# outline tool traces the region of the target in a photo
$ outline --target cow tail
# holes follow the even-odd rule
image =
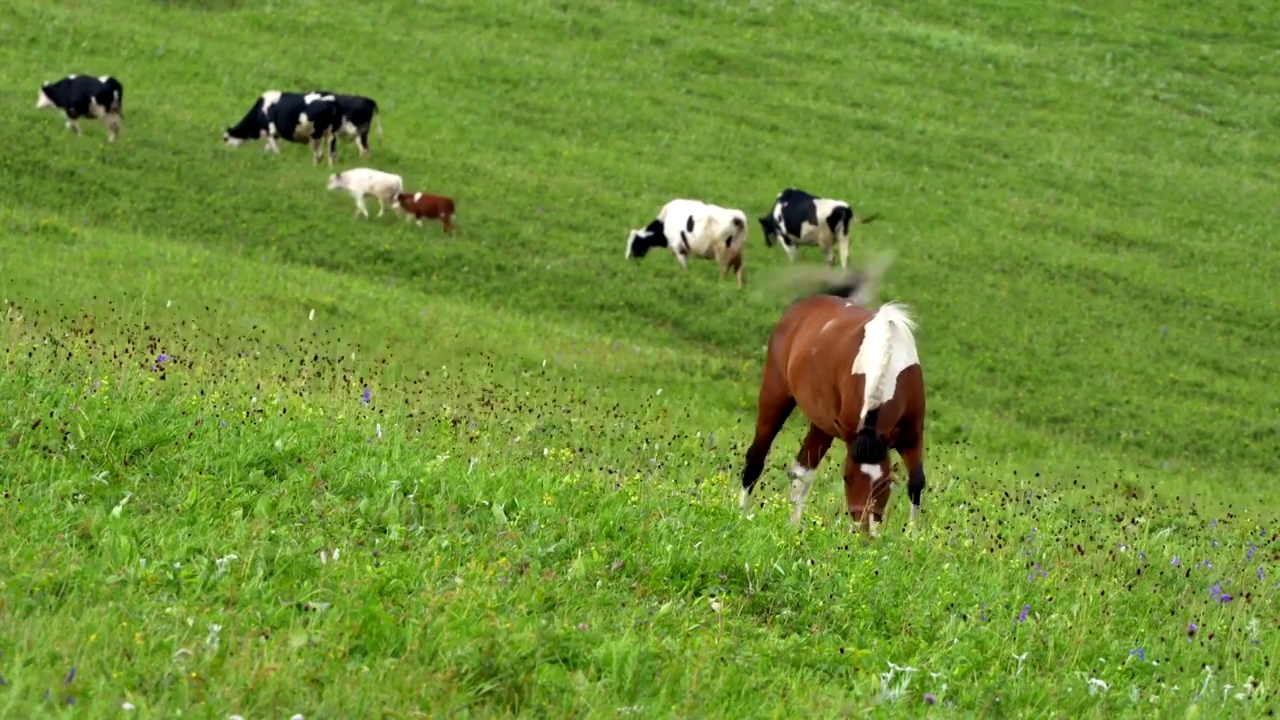
[[[857,224],[869,224],[881,218],[881,213],[877,213],[861,218],[857,219]]]

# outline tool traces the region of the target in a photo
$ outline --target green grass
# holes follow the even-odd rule
[[[0,717],[114,716],[127,701],[139,717],[767,717],[1153,717],[1270,715],[1276,690],[1280,399],[1275,379],[1278,275],[1276,9],[1248,3],[1076,5],[613,2],[256,3],[14,2],[0,18],[1,137],[0,323]],[[735,508],[742,454],[751,434],[764,343],[786,300],[765,290],[786,258],[751,226],[745,293],[700,261],[683,275],[666,253],[626,262],[623,239],[673,197],[695,197],[761,215],[787,185],[842,198],[885,219],[855,232],[856,251],[897,250],[884,294],[914,307],[929,393],[928,482],[919,537],[909,537],[898,489],[884,537],[869,544],[846,533],[836,451],[825,463],[801,532],[790,529],[782,469],[797,450],[804,423],[798,414],[777,441],[752,519]],[[320,87],[377,98],[385,132],[365,162],[344,142],[339,163],[401,172],[410,188],[458,198],[458,238],[389,219],[362,221],[298,145],[277,157],[219,142],[262,90]],[[125,130],[114,147],[94,122],[76,139],[55,114],[32,110],[38,83],[73,72],[116,74],[125,85]]]

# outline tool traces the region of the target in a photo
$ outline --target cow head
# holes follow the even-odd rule
[[[332,190],[339,189],[344,187],[345,183],[341,173],[329,175],[327,189]]]
[[[51,99],[46,92],[50,84],[51,83],[43,83],[39,91],[37,102],[34,108],[38,110],[40,109],[55,108],[56,104]]]
[[[642,230],[631,230],[628,236],[625,257],[629,259],[643,258],[650,249],[666,245],[666,238],[662,221],[656,219]]]
[[[267,135],[267,121],[261,110],[264,104],[264,100],[261,97],[236,125],[224,129],[223,139],[225,144],[233,147],[237,147],[250,140],[261,139]]]
[[[785,246],[786,240],[777,221],[773,216],[765,216],[758,219],[763,231],[766,246],[773,247],[775,240],[782,242]]]

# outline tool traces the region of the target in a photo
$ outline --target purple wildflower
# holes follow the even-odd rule
[[[1221,582],[1216,582],[1210,589],[1210,593],[1212,598],[1222,603],[1230,602],[1232,600],[1232,596],[1222,591]]]
[[[366,404],[370,403],[372,395],[371,390],[366,386],[363,391],[362,396],[362,401]]]
[[[1175,567],[1179,567],[1180,566],[1180,562],[1179,557],[1175,555],[1172,559],[1171,564],[1171,565]]]
[[[1145,662],[1145,654],[1143,648],[1139,647],[1134,649],[1130,651],[1129,655],[1132,656],[1136,654],[1139,658],[1140,661]]]
[[[1147,558],[1145,552],[1141,551],[1139,551],[1139,555],[1141,559],[1146,560]]]
[[[1262,529],[1261,531],[1260,529],[1260,537],[1264,537],[1264,539],[1267,535],[1267,531],[1266,529]]]
[[[64,681],[64,685],[70,684],[73,680],[76,674],[76,666],[73,665],[69,673]]]
[[[1257,577],[1259,581],[1263,580],[1265,575],[1265,567],[1260,565],[1257,570]]]
[[[6,679],[4,678],[2,674],[0,674],[0,686],[7,686],[8,684]]]
[[[1030,604],[1025,604],[1022,609],[1017,621],[1017,622],[1021,623],[1025,621],[1029,612],[1031,608]]]
[[[1189,623],[1187,631],[1188,639],[1189,643],[1198,630],[1198,625],[1193,622]]]
[[[1247,555],[1247,560],[1251,560],[1256,550],[1256,546],[1251,543],[1248,550]]]
[[[1216,548],[1220,545],[1219,544],[1218,541],[1214,540],[1215,541],[1211,541],[1211,547]]]
[[[924,693],[923,698],[924,702],[928,705],[932,705],[936,704],[937,700],[936,696],[930,693]]]

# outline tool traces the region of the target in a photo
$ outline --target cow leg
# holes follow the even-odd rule
[[[78,123],[78,120],[75,116],[67,115],[67,119],[65,123],[65,128],[69,131],[71,131],[78,135],[82,135],[82,131]]]
[[[376,195],[375,198],[377,199],[379,206],[379,212],[378,217],[382,217],[384,214],[384,203],[382,197]]]
[[[682,270],[687,271],[688,269],[688,264],[687,257],[685,254],[677,252],[676,257],[680,266]]]
[[[369,128],[367,126],[358,131],[356,138],[356,142],[359,149],[359,154],[363,157],[367,157],[369,153],[368,138],[368,132]]]
[[[338,137],[336,132],[326,131],[322,137],[327,140],[328,146],[328,166],[334,167],[337,151]]]
[[[830,242],[822,244],[822,248],[824,255],[826,265],[830,267],[834,265],[834,248]]]
[[[359,196],[357,199],[357,204],[358,212],[362,214],[365,218],[369,218],[369,214],[367,210],[363,196]]]
[[[443,217],[444,230],[451,235],[456,235],[456,227],[453,223],[453,214],[445,214]]]
[[[833,437],[811,422],[809,431],[803,442],[796,459],[788,473],[792,479],[791,496],[793,507],[791,522],[796,527],[800,526],[804,507],[816,475],[817,468],[833,442]]]
[[[797,258],[797,250],[795,246],[789,243],[784,240],[781,244],[790,261],[794,263]]]
[[[109,142],[116,143],[121,125],[121,119],[119,115],[114,113],[108,113],[102,118],[106,126],[109,134]]]

